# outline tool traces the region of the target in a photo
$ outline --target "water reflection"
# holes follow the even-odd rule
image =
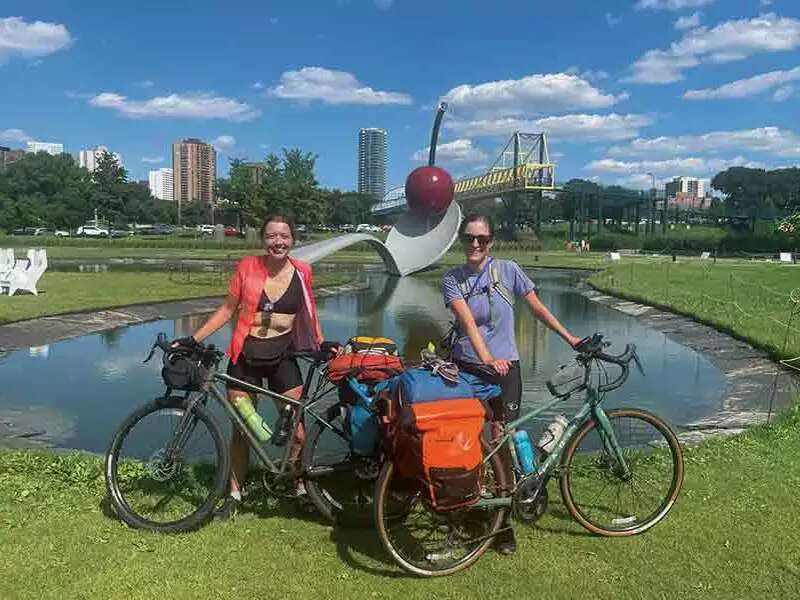
[[[51,413],[36,412],[39,424],[27,422],[30,427],[47,431],[48,440],[57,445],[104,452],[114,428],[133,408],[163,392],[159,360],[142,363],[157,333],[163,331],[170,337],[184,337],[195,331],[208,315],[197,315],[121,328],[52,344],[46,350],[13,352],[0,363],[3,385],[0,395],[0,415],[11,409],[16,416],[32,407],[52,409]],[[650,409],[677,424],[693,421],[717,410],[724,387],[723,376],[705,358],[673,342],[660,333],[643,327],[633,318],[587,300],[575,290],[576,274],[569,272],[539,271],[531,273],[542,299],[570,330],[581,335],[600,330],[616,344],[610,350],[619,353],[625,342],[637,343],[648,377],[633,374],[627,386],[607,399],[608,406],[625,404]],[[415,360],[429,341],[438,342],[450,328],[451,314],[442,301],[438,281],[415,278],[391,278],[378,272],[364,271],[360,277],[368,284],[365,292],[319,299],[320,318],[327,338],[343,341],[354,335],[384,335],[394,339],[405,356]],[[573,355],[569,347],[519,305],[516,312],[515,326],[524,383],[523,407],[534,407],[549,397],[545,384],[548,375]],[[224,349],[230,340],[232,324],[215,334],[209,341]],[[574,400],[559,406],[557,411],[571,414],[578,404]],[[271,418],[271,403],[264,403],[263,412]],[[65,415],[71,426],[64,427],[64,419],[46,415]]]

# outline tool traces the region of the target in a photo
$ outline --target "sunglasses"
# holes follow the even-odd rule
[[[485,246],[489,244],[492,240],[492,236],[488,235],[474,235],[465,233],[460,235],[459,238],[461,242],[468,245],[472,245],[476,240],[480,246]]]

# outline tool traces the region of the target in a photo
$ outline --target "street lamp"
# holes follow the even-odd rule
[[[655,175],[650,172],[645,174],[650,176],[652,181],[651,194],[650,219],[649,227],[650,233],[655,234],[655,222],[656,200],[656,192]]]

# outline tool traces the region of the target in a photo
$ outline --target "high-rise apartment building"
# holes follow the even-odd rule
[[[359,131],[358,165],[358,192],[371,195],[378,201],[382,199],[386,190],[386,176],[387,134],[385,130],[373,128],[366,128]]]
[[[666,194],[667,198],[673,198],[680,194],[702,198],[705,194],[705,190],[704,181],[699,179],[686,177],[676,177],[670,182],[666,183]]]
[[[21,159],[25,153],[23,150],[15,149],[11,149],[0,145],[0,171],[3,171],[8,165]]]
[[[172,153],[173,162],[174,200],[180,204],[199,200],[207,204],[213,203],[216,177],[216,153],[213,146],[198,139],[190,138],[173,144]]]
[[[97,167],[97,165],[104,152],[108,152],[112,154],[118,165],[122,167],[122,158],[120,154],[115,152],[111,152],[106,146],[100,145],[93,148],[85,149],[80,151],[78,156],[79,160],[79,166],[87,169],[88,171],[93,172]]]
[[[32,153],[45,152],[55,156],[63,153],[63,144],[57,143],[52,143],[33,141],[27,141],[27,152]]]
[[[174,201],[174,190],[173,169],[169,168],[159,168],[161,169],[149,171],[149,189],[152,196],[159,199],[167,201]]]

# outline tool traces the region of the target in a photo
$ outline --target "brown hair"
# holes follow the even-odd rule
[[[274,222],[287,224],[290,229],[293,241],[296,238],[295,227],[293,220],[285,215],[280,213],[274,213],[267,216],[264,220],[261,227],[261,237],[264,238],[266,228],[269,223]]]
[[[469,213],[463,220],[460,225],[458,232],[458,236],[463,236],[467,227],[470,223],[481,221],[486,225],[489,231],[489,236],[494,239],[495,233],[495,229],[493,221],[490,216],[477,213]]]

